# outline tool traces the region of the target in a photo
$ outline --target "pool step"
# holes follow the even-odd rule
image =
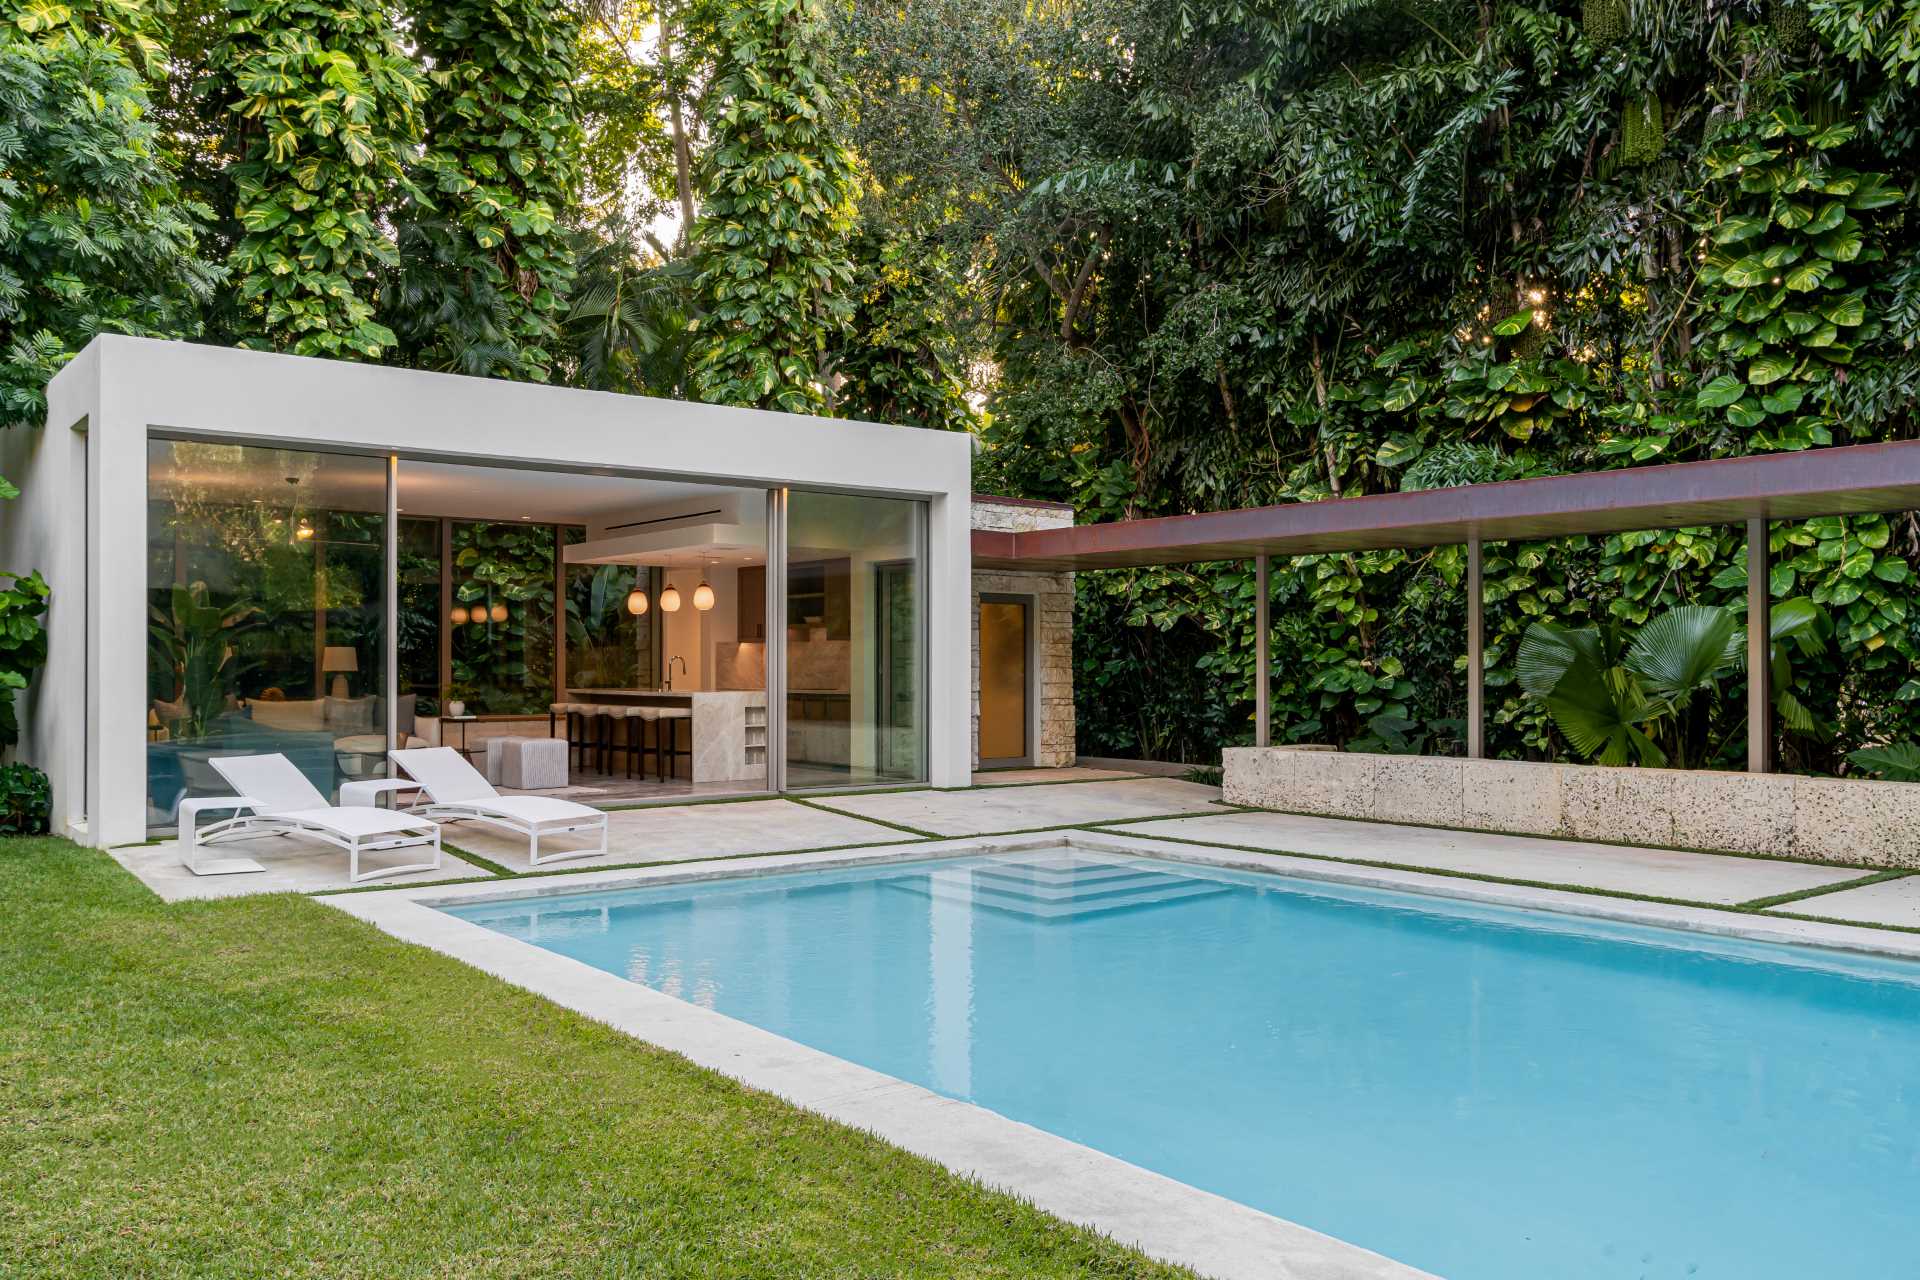
[[[1229,885],[1111,864],[1052,865],[1035,863],[998,863],[992,866],[935,871],[926,876],[887,882],[893,887],[935,900],[1002,912],[1030,920],[1057,922],[1192,901],[1231,892]]]

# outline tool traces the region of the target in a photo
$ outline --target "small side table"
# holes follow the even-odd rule
[[[193,874],[199,876],[262,872],[266,868],[254,859],[243,857],[214,858],[202,861],[199,856],[202,847],[198,827],[199,814],[206,810],[235,810],[234,817],[242,816],[240,811],[255,809],[256,803],[251,797],[226,795],[183,798],[178,805],[178,841],[181,848],[183,865]]]
[[[441,725],[456,724],[460,727],[461,741],[455,749],[464,757],[472,756],[473,750],[469,748],[467,740],[467,730],[469,725],[478,722],[478,715],[440,716]],[[452,745],[447,743],[443,731],[441,745]]]
[[[379,808],[381,796],[390,796],[402,791],[417,791],[421,789],[418,783],[408,779],[367,779],[344,782],[340,789],[340,802],[343,807],[360,807]]]

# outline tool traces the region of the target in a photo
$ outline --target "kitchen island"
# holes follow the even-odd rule
[[[679,691],[631,688],[627,689],[568,689],[567,698],[571,702],[687,708],[692,712],[690,730],[678,729],[677,747],[691,750],[691,760],[677,759],[675,773],[697,784],[728,782],[765,785],[767,766],[767,725],[765,691]]]

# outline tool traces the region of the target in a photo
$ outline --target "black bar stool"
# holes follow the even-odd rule
[[[690,708],[667,707],[657,709],[656,755],[659,763],[659,778],[663,782],[677,775],[677,760],[683,757],[692,760],[692,712]],[[688,725],[688,742],[685,750],[679,747],[678,726],[683,723]]]

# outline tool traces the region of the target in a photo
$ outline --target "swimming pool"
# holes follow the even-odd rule
[[[1908,1274],[1920,1243],[1920,966],[1064,848],[444,907],[451,914],[841,1057],[990,1110],[1455,1280],[1538,1280],[1542,1277],[1792,1277]]]

